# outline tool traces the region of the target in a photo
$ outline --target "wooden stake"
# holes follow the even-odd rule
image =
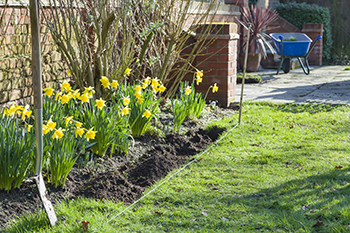
[[[43,156],[43,132],[42,128],[43,124],[42,119],[43,112],[42,95],[42,80],[41,57],[40,33],[39,16],[39,8],[37,0],[30,0],[30,18],[31,24],[32,46],[32,78],[33,82],[34,104],[35,130],[37,154],[36,156],[35,173],[35,179],[40,196],[51,225],[54,226],[57,220],[53,207],[50,201],[48,200],[46,188],[41,174],[41,167]]]
[[[251,24],[249,24],[247,37],[246,48],[244,62],[243,70],[243,74],[241,88],[240,104],[239,113],[239,119],[238,123],[240,126],[241,120],[242,107],[243,99],[244,83],[245,81],[246,69],[248,54],[249,45],[250,35]]]

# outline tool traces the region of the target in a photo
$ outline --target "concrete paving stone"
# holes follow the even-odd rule
[[[245,84],[244,88],[243,99],[245,101],[270,101],[280,103],[298,103],[302,104],[309,103],[338,104],[350,104],[350,71],[345,71],[343,66],[325,66],[321,67],[311,67],[311,72],[309,75],[305,75],[301,69],[292,70],[289,74],[285,74],[281,70],[280,75],[276,75],[276,70],[265,70],[250,74],[261,76],[263,81],[261,84]],[[238,84],[236,91],[236,102],[240,102],[241,84]]]

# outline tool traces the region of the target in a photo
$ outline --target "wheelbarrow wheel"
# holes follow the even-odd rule
[[[285,58],[283,65],[283,69],[284,73],[289,73],[291,69],[291,59],[289,58]]]

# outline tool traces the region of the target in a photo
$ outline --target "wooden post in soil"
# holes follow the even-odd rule
[[[31,28],[32,50],[32,78],[33,82],[34,104],[35,129],[36,143],[36,148],[37,156],[36,154],[35,175],[35,181],[37,185],[40,197],[43,203],[43,205],[48,216],[51,225],[54,226],[57,220],[53,207],[50,201],[48,200],[46,188],[42,177],[41,170],[42,161],[43,155],[43,121],[42,117],[43,113],[42,94],[42,84],[41,53],[40,36],[39,13],[39,6],[37,0],[30,0],[30,16]]]
[[[243,99],[244,83],[245,81],[246,69],[248,54],[249,44],[250,36],[251,24],[249,24],[248,29],[247,39],[246,46],[245,57],[244,59],[243,74],[241,88],[240,104],[239,113],[239,118],[238,123],[240,126],[241,120],[242,107]]]

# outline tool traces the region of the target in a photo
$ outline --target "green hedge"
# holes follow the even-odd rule
[[[258,0],[249,0],[249,7],[251,4],[255,5],[256,4]]]
[[[321,23],[324,25],[323,42],[323,59],[331,59],[331,53],[333,45],[332,34],[330,20],[331,20],[330,15],[329,9],[324,7],[319,6],[315,4],[297,3],[288,3],[286,4],[280,4],[276,9],[280,16],[288,21],[294,25],[301,30],[304,23]]]

